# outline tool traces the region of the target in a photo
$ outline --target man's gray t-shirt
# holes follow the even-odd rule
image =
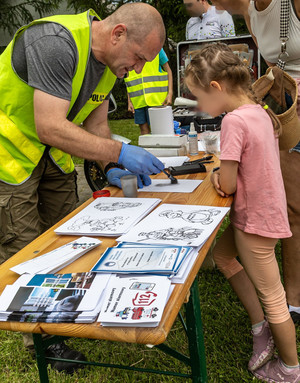
[[[75,72],[78,59],[78,54],[75,42],[70,32],[65,28],[59,24],[53,23],[44,23],[40,24],[36,24],[28,28],[17,40],[14,47],[12,59],[16,73],[30,86],[57,97],[70,101],[72,94],[72,82]],[[78,96],[67,118],[72,121],[91,96],[102,76],[105,69],[105,65],[97,60],[91,51],[83,83]],[[111,95],[109,94],[106,99]]]

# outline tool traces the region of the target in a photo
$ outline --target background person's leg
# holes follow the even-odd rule
[[[149,134],[151,133],[150,128],[147,122],[143,124],[139,124],[141,135]]]
[[[148,113],[148,108],[146,107],[141,108],[135,109],[134,120],[136,122],[134,123],[139,125],[141,133],[141,135],[149,134],[151,133],[150,128]]]
[[[282,240],[282,253],[283,273],[284,285],[286,292],[287,300],[288,304],[300,308],[300,153],[296,152],[281,151],[280,154],[281,167],[287,199],[288,215],[290,226],[293,236]],[[300,320],[300,312],[299,314],[299,322]]]

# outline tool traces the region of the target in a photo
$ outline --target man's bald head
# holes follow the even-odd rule
[[[112,26],[119,24],[125,24],[127,29],[127,38],[137,43],[141,43],[151,32],[155,31],[162,45],[163,45],[165,41],[166,35],[164,24],[161,16],[159,12],[153,7],[148,4],[142,3],[129,3],[123,5],[119,8],[111,15],[106,18],[106,21]]]

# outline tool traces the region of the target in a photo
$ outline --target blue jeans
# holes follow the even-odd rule
[[[149,107],[146,106],[141,108],[135,109],[134,118],[135,124],[141,125],[147,122],[150,127],[149,115],[148,111]]]

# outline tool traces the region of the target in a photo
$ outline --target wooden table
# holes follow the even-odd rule
[[[5,330],[27,332],[33,333],[41,383],[49,382],[44,351],[50,342],[43,341],[41,334],[51,334],[66,337],[78,337],[155,345],[163,351],[191,366],[191,374],[167,373],[192,379],[193,382],[207,382],[204,346],[197,280],[196,276],[211,245],[219,228],[220,224],[204,245],[199,253],[194,265],[185,283],[176,285],[166,306],[159,326],[155,328],[130,328],[102,327],[99,323],[87,324],[76,324],[0,322],[0,329]],[[7,284],[12,284],[19,276],[10,270],[11,267],[61,246],[79,237],[80,236],[56,235],[53,230],[72,217],[89,204],[93,200],[91,198],[58,223],[0,266],[0,294]],[[190,179],[200,179],[204,180],[193,193],[151,193],[140,192],[138,196],[144,198],[148,197],[161,198],[163,203],[216,206],[221,207],[231,206],[232,198],[221,198],[215,191],[210,182],[210,172],[212,168],[218,165],[218,159],[214,158],[215,162],[207,165],[207,173],[201,173],[181,176],[177,178]],[[186,304],[186,323],[185,328],[189,342],[190,357],[183,355],[163,344],[167,337],[190,289],[190,299]],[[99,257],[99,249],[104,251],[107,247],[116,245],[114,238],[98,237],[103,241],[100,246],[84,255],[73,263],[60,271],[60,273],[79,272],[88,272]],[[122,196],[122,191],[115,187],[110,187],[111,196]],[[153,178],[165,178],[162,173]],[[135,369],[139,371],[156,372],[151,370]],[[103,365],[100,363],[86,362],[89,364]],[[127,366],[123,366],[127,369],[133,369]],[[199,158],[195,156],[191,159]],[[157,373],[165,373],[161,371]]]

